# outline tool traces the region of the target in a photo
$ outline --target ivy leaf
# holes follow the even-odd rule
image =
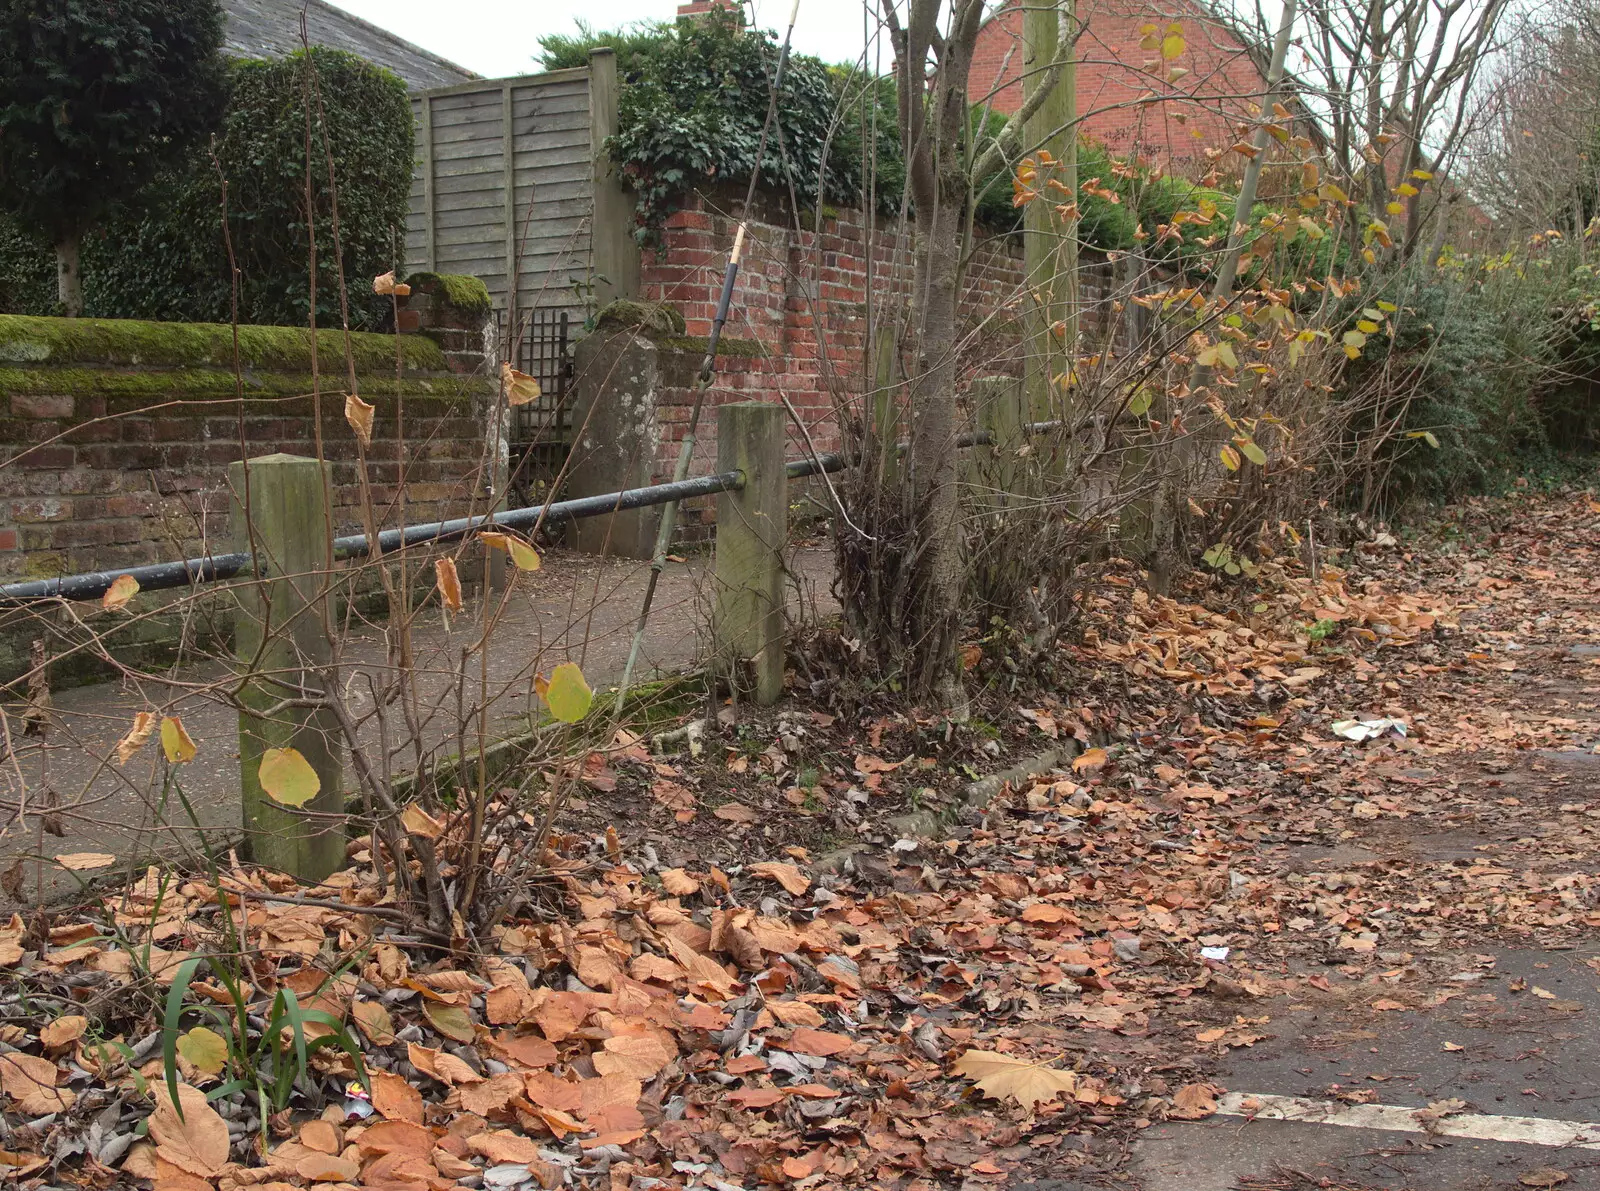
[[[276,802],[294,808],[302,807],[320,792],[320,778],[312,766],[296,748],[268,748],[263,752],[258,773],[258,781],[263,791]]]

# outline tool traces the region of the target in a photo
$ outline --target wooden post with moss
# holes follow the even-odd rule
[[[785,652],[782,551],[787,539],[787,480],[784,456],[784,412],[781,407],[757,402],[725,404],[718,409],[718,472],[739,471],[743,476],[742,488],[718,495],[714,571],[713,653],[715,670],[741,695],[765,707],[778,701],[783,691]]]
[[[255,552],[254,580],[237,588],[235,652],[245,684],[239,721],[239,762],[246,847],[254,861],[305,881],[318,882],[345,865],[344,801],[337,720],[330,709],[285,704],[316,699],[323,689],[325,668],[333,656],[329,629],[328,520],[329,464],[293,455],[276,454],[230,464],[232,550]],[[264,755],[271,749],[296,751],[317,775],[318,792],[299,809],[291,809],[266,794],[259,779]]]

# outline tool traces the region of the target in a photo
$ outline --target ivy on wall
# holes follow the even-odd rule
[[[312,113],[311,163],[317,248],[319,325],[338,325],[340,312],[337,288],[340,258],[335,255],[322,125],[324,115],[336,173],[340,237],[354,330],[381,327],[391,304],[371,294],[370,278],[395,267],[403,238],[414,156],[412,115],[404,81],[350,53],[318,47],[277,60],[235,60],[229,66],[229,98],[214,148],[195,153],[181,168],[162,175],[85,238],[82,254],[86,312],[88,316],[206,322],[229,322],[231,301],[227,249],[222,230],[223,177],[227,183],[228,228],[240,272],[240,320],[250,324],[305,325],[309,315],[309,245],[305,197],[307,99]],[[0,215],[0,313],[53,314],[56,300],[53,256]],[[315,88],[308,88],[307,64],[315,71]]]

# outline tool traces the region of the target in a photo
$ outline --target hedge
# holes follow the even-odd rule
[[[231,299],[219,172],[227,179],[228,226],[240,273],[240,321],[254,324],[305,325],[309,315],[309,241],[305,217],[306,50],[279,60],[235,60],[229,67],[229,99],[216,140],[216,160],[204,151],[144,189],[138,199],[85,238],[82,252],[86,316],[228,323]],[[318,47],[309,51],[335,164],[343,262],[354,329],[382,327],[391,303],[372,294],[369,279],[399,265],[414,158],[412,115],[405,85],[397,76],[350,53]],[[51,254],[0,215],[0,312],[50,314],[55,308],[54,264]],[[318,323],[329,327],[339,324],[338,278],[320,117],[313,115],[312,165],[319,286]]]

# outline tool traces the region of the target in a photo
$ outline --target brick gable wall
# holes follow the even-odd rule
[[[1079,16],[1088,25],[1078,43],[1078,110],[1086,115],[1081,132],[1105,144],[1114,153],[1180,166],[1204,163],[1203,149],[1228,146],[1237,139],[1237,122],[1246,118],[1265,85],[1259,71],[1239,40],[1190,0],[1163,0],[1159,5],[1138,0],[1080,0]],[[996,111],[1012,113],[1022,104],[1021,78],[1026,57],[1022,43],[1023,12],[1012,6],[997,16],[981,33],[969,79],[969,98],[978,103],[990,98]],[[1153,22],[1163,27],[1174,20],[1181,24],[1188,48],[1175,64],[1191,71],[1173,87],[1194,99],[1143,106],[1134,102],[1153,87],[1142,67],[1160,56],[1140,47],[1140,26]]]

